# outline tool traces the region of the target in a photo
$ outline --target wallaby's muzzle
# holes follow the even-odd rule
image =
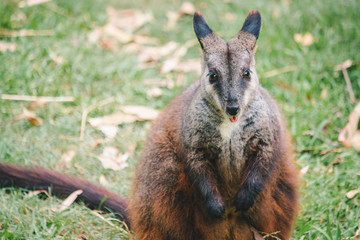
[[[236,122],[237,120],[237,115],[238,115],[240,111],[240,107],[238,103],[236,101],[232,101],[231,103],[226,106],[226,113],[232,117],[229,118],[231,122]]]

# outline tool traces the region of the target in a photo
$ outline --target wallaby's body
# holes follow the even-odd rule
[[[117,196],[111,196],[104,203],[110,202],[110,206],[118,200],[120,207],[116,211],[126,219],[133,229],[137,240],[187,240],[254,239],[257,231],[272,234],[281,239],[289,239],[297,207],[297,195],[296,191],[297,175],[291,155],[291,147],[280,111],[266,90],[261,87],[255,70],[254,49],[261,25],[260,14],[256,11],[251,11],[248,16],[241,31],[227,43],[213,33],[199,12],[194,14],[194,29],[203,50],[204,66],[201,78],[190,86],[169,105],[154,124],[150,133],[136,173],[128,210],[125,200]],[[49,180],[41,186],[41,178],[49,178],[50,172],[27,170],[6,165],[0,165],[0,181],[9,180],[21,187],[36,187],[53,185]],[[101,200],[102,195],[112,195],[101,188],[83,198],[88,203],[92,195]],[[61,178],[66,178],[59,175],[59,193],[61,193],[61,184],[68,186],[69,182],[61,183]],[[21,174],[28,177],[25,185],[19,179]],[[81,182],[70,189],[77,189],[86,184]],[[31,174],[35,175],[36,182],[31,184]],[[97,201],[89,203],[96,205]]]

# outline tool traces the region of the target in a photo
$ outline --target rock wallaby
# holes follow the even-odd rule
[[[149,134],[146,145],[137,169],[129,202],[124,198],[85,181],[67,177],[58,173],[38,168],[17,167],[7,164],[0,164],[0,183],[4,186],[13,186],[25,188],[47,189],[51,187],[53,194],[66,195],[78,189],[84,190],[80,198],[91,207],[97,207],[102,203],[102,208],[111,210],[126,222],[132,229],[137,240],[218,240],[222,239],[237,240],[259,239],[260,234],[270,234],[277,239],[289,239],[297,209],[297,172],[292,158],[291,145],[282,116],[276,104],[267,91],[260,85],[255,66],[255,46],[261,27],[261,18],[258,11],[251,11],[237,35],[227,42],[216,35],[207,24],[200,13],[196,12],[193,20],[194,30],[203,51],[203,66],[201,78],[192,84],[176,97],[157,119]]]

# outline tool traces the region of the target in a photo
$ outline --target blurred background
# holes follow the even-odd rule
[[[79,0],[0,0],[0,161],[27,166],[38,165],[90,180],[124,196],[129,196],[132,177],[151,122],[169,101],[200,76],[200,49],[192,28],[192,15],[195,10],[201,11],[210,27],[224,39],[229,40],[239,31],[248,12],[253,9],[259,10],[262,16],[262,29],[257,44],[257,70],[261,82],[277,100],[287,121],[294,145],[294,152],[301,174],[301,209],[296,222],[293,239],[360,239],[360,187],[359,146],[360,140],[356,140],[357,114],[349,124],[349,116],[360,99],[360,0],[295,0],[249,1],[235,0],[203,1],[155,0],[151,1]],[[86,208],[83,204],[74,204],[62,211],[56,211],[62,200],[42,194],[11,189],[0,189],[0,239],[128,239],[132,236],[109,214],[99,214]],[[338,139],[338,135],[348,123],[348,127]]]

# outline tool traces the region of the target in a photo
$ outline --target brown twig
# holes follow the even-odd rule
[[[86,121],[87,117],[90,112],[98,107],[100,107],[108,104],[115,101],[115,99],[116,98],[112,97],[101,101],[97,104],[87,107],[83,112],[82,116],[81,127],[79,140],[82,141],[84,140],[84,134],[86,125]]]
[[[71,96],[57,97],[39,96],[34,96],[18,95],[14,95],[2,94],[1,97],[1,99],[6,100],[25,101],[30,101],[49,102],[72,102],[76,99],[75,98]]]
[[[0,29],[0,37],[24,37],[43,36],[49,36],[53,35],[53,31],[51,30],[40,30],[24,29],[16,31],[8,30],[4,29]]]
[[[351,83],[347,70],[347,68],[349,68],[352,66],[357,64],[358,63],[354,63],[350,60],[346,60],[346,61],[340,64],[335,67],[335,71],[339,71],[341,70],[344,76],[346,83],[350,98],[351,103],[355,103],[356,101],[356,99],[354,95]]]
[[[294,65],[289,65],[291,66],[287,66],[282,68],[272,70],[267,72],[262,75],[263,78],[269,78],[280,74],[289,72],[294,71],[296,70],[296,66]]]
[[[350,98],[351,103],[355,103],[356,101],[356,99],[354,95],[350,79],[348,74],[346,68],[343,68],[342,71],[343,74],[345,79],[346,83]]]

